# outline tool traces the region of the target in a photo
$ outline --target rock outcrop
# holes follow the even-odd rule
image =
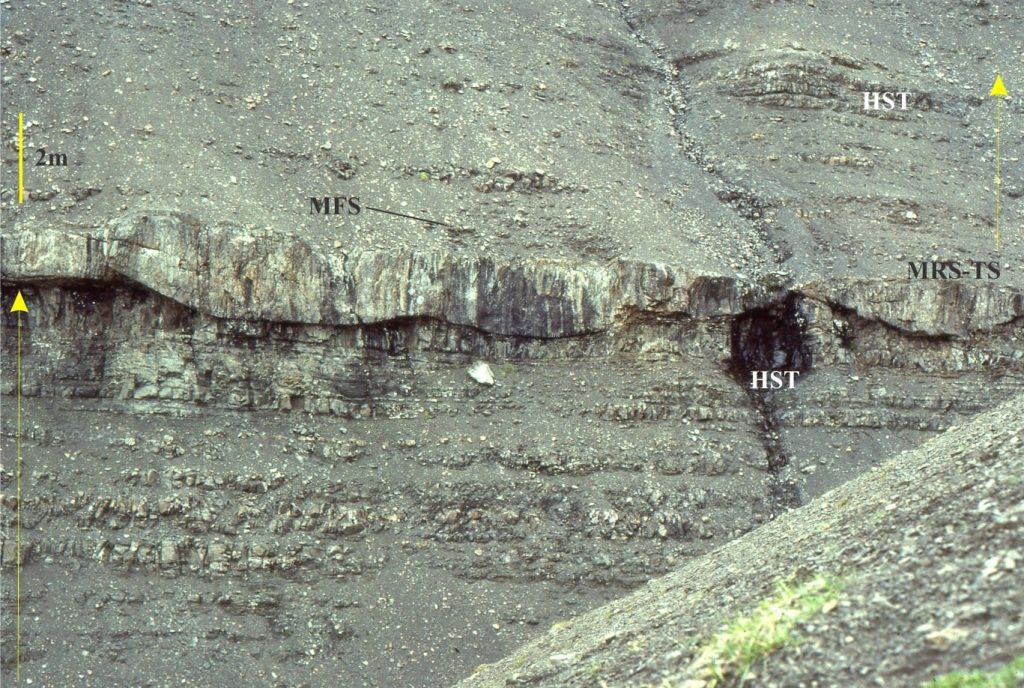
[[[773,2],[487,3],[273,3],[257,11],[234,0],[205,4],[167,2],[75,3],[57,14],[20,6],[4,15],[4,162],[14,170],[21,111],[25,146],[68,165],[26,165],[24,203],[2,191],[2,299],[22,290],[29,314],[3,314],[4,457],[14,453],[13,409],[20,333],[26,488],[17,499],[8,463],[0,474],[4,574],[19,555],[9,536],[17,520],[23,538],[26,676],[39,685],[237,684],[384,685],[448,684],[557,621],[621,595],[1024,390],[1023,245],[1013,233],[1023,217],[1020,166],[1004,167],[1003,247],[992,250],[991,118],[983,106],[993,55],[1019,51],[1020,9],[1010,4]],[[907,279],[908,262],[993,261],[1003,272],[947,283]],[[864,88],[917,91],[907,112],[862,113]],[[794,388],[752,390],[752,372],[799,372]],[[12,680],[10,633],[4,632],[4,681]],[[11,586],[4,586],[4,630],[13,624]],[[1019,141],[1003,136],[1005,159],[1020,158]],[[1019,118],[1021,106],[1008,98],[1003,113]]]
[[[20,228],[3,236],[5,285],[23,290],[33,304],[25,330],[26,394],[50,397],[98,398],[176,408],[195,405],[244,410],[295,410],[353,418],[459,412],[466,407],[451,391],[475,356],[500,366],[547,365],[572,360],[588,366],[605,361],[652,363],[680,379],[681,389],[667,394],[662,383],[640,384],[565,412],[619,421],[761,417],[748,431],[767,436],[772,466],[791,465],[791,480],[809,484],[812,493],[831,482],[828,457],[800,463],[806,449],[826,435],[845,474],[877,453],[877,445],[850,440],[850,430],[886,433],[885,448],[900,449],[1023,388],[1022,290],[1008,286],[848,278],[795,284],[782,272],[753,278],[693,273],[673,265],[621,259],[603,263],[397,251],[344,252],[321,249],[297,239],[281,244],[233,224],[208,224],[181,213],[149,214],[113,221],[98,231]],[[799,388],[740,402],[748,411],[727,410],[716,400],[742,397],[752,370],[799,369]],[[11,326],[4,342],[13,347]]]
[[[176,213],[139,215],[114,222],[93,234],[48,228],[5,235],[4,274],[8,280],[22,282],[80,281],[137,284],[200,313],[222,319],[295,323],[327,326],[369,324],[412,318],[433,319],[494,334],[548,339],[577,336],[607,330],[628,311],[648,311],[669,316],[703,318],[732,315],[766,303],[775,294],[726,276],[693,274],[670,265],[621,259],[604,263],[536,258],[510,259],[410,251],[319,252],[300,239],[285,241],[224,224],[207,225],[192,217]]]
[[[1024,600],[1019,533],[1024,525],[1024,483],[1019,479],[1024,460],[1024,396],[1020,396],[938,437],[761,528],[683,566],[620,600],[549,628],[548,632],[494,665],[482,666],[458,685],[465,688],[500,686],[657,686],[661,687],[731,685],[740,678],[740,656],[751,661],[744,676],[762,686],[887,684],[917,686],[947,672],[997,669],[1021,653],[1024,628],[1019,612]],[[773,597],[778,581],[795,585],[820,577],[831,580],[833,590],[804,616]],[[763,636],[732,621],[765,617]],[[799,620],[789,628],[788,614]]]

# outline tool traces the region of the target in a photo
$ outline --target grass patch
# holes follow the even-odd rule
[[[557,633],[567,628],[571,625],[571,620],[563,620],[553,623],[549,630],[550,633]]]
[[[923,688],[1015,688],[1024,684],[1024,655],[1020,655],[1001,668],[992,672],[977,671],[963,672],[953,672],[936,677],[927,683]]]
[[[690,668],[706,681],[706,688],[741,685],[745,682],[751,667],[777,649],[796,644],[797,640],[792,631],[794,626],[811,618],[827,604],[836,600],[840,589],[839,581],[831,577],[821,575],[800,584],[784,581],[777,583],[775,595],[762,601],[751,614],[738,617],[723,631],[712,637],[697,654],[697,658]]]

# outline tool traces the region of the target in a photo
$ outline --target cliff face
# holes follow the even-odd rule
[[[114,682],[125,676],[121,661],[176,670],[151,658],[149,647],[185,618],[207,638],[232,637],[269,664],[245,670],[257,682],[290,658],[288,646],[315,650],[332,672],[350,671],[346,652],[374,658],[367,672],[415,677],[428,665],[447,676],[465,676],[551,625],[699,556],[877,464],[882,453],[907,448],[1023,389],[1019,294],[994,288],[973,298],[992,307],[967,314],[962,288],[938,287],[910,314],[899,303],[899,285],[857,283],[831,290],[797,285],[773,292],[716,276],[687,278],[667,265],[556,263],[495,266],[492,260],[392,255],[321,257],[306,249],[252,259],[257,242],[226,242],[199,265],[140,240],[55,242],[5,237],[5,255],[32,267],[4,286],[23,291],[31,307],[22,331],[27,470],[32,482],[23,506],[28,567],[35,581],[71,566],[117,582],[87,610],[49,615],[25,637],[33,643],[71,628],[87,636],[98,622],[134,627],[133,639],[106,646],[105,663],[92,669]],[[800,368],[795,389],[750,391],[749,368]],[[397,624],[422,660],[398,670],[370,649],[392,642]],[[5,417],[11,417],[17,327],[9,314],[4,329]],[[319,289],[288,291],[269,262],[301,275],[320,274]],[[155,631],[122,619],[143,598],[163,616]],[[475,361],[487,361],[497,384],[480,384],[466,374]],[[240,670],[217,660],[201,669],[216,682]],[[433,279],[458,281],[449,298],[417,298],[434,290]],[[429,654],[436,646],[461,648],[456,659]],[[56,254],[42,248],[69,244],[80,253]],[[496,636],[478,647],[467,629]],[[2,563],[12,566],[13,544],[5,539]],[[137,594],[140,576],[161,587]],[[262,296],[246,306],[245,289]]]
[[[1019,7],[947,7],[923,0],[857,3],[701,2],[278,3],[166,2],[72,3],[59,14],[23,4],[5,14],[4,163],[15,169],[18,113],[25,113],[24,146],[69,164],[26,166],[24,203],[0,192],[3,302],[20,289],[30,305],[22,324],[27,489],[21,502],[28,599],[41,609],[24,657],[39,685],[78,685],[85,669],[102,685],[148,685],[157,674],[168,682],[273,685],[307,674],[309,684],[421,685],[423,675],[441,685],[503,655],[537,629],[642,584],[1023,390],[1022,244],[1007,230],[1001,251],[991,250],[990,116],[974,93],[989,87],[992,56],[1018,50]],[[908,261],[996,261],[1001,277],[944,282],[906,279]],[[909,112],[863,113],[860,89],[917,90]],[[18,317],[3,313],[2,404],[13,404]],[[1014,229],[1023,217],[1019,168],[1005,167],[1004,226]],[[12,475],[2,472],[3,567],[14,561]],[[751,390],[752,372],[798,372],[793,389]],[[327,213],[309,199],[337,198],[361,213]],[[190,632],[187,661],[167,645]],[[10,587],[4,586],[4,629],[13,623]],[[1020,157],[1019,142],[1003,136],[1005,159]],[[5,406],[4,456],[15,450]],[[1010,119],[1023,111],[1008,98],[1002,111]]]
[[[429,318],[498,335],[553,339],[606,331],[630,312],[701,319],[732,316],[779,302],[791,280],[783,272],[754,279],[694,272],[667,264],[618,259],[599,264],[569,259],[507,258],[406,250],[343,252],[318,251],[300,239],[260,234],[227,224],[208,225],[182,213],[148,213],[115,221],[97,230],[35,229],[4,236],[4,268],[6,279],[13,282],[88,282],[136,284],[200,313],[222,319],[295,323],[326,326],[368,324],[408,318]],[[1020,288],[938,281],[918,283],[850,278],[818,281],[793,287],[792,292],[869,321],[877,321],[908,334],[965,336],[1011,322],[1024,313]]]
[[[544,338],[570,337],[606,330],[628,309],[707,318],[733,314],[768,300],[764,288],[741,291],[735,278],[695,275],[668,265],[620,259],[601,264],[542,258],[508,259],[406,250],[320,253],[300,239],[255,234],[231,225],[206,226],[193,217],[170,213],[142,215],[110,224],[99,233],[42,230],[5,237],[4,268],[9,280],[80,280],[135,283],[203,314],[225,319],[296,323],[325,326],[367,324],[409,318],[430,318],[499,335]]]
[[[402,251],[324,251],[297,239],[282,243],[230,224],[207,225],[188,215],[150,213],[112,222],[97,230],[27,229],[4,236],[4,274],[11,288],[21,288],[33,304],[26,332],[26,392],[47,397],[97,398],[178,408],[197,404],[235,410],[297,410],[352,418],[466,411],[465,403],[451,392],[475,358],[496,367],[530,365],[541,378],[544,366],[574,361],[583,367],[614,363],[658,366],[680,390],[666,397],[663,383],[639,384],[577,404],[569,399],[569,413],[622,421],[748,416],[773,465],[790,465],[791,481],[808,484],[813,494],[830,482],[830,468],[803,454],[825,436],[835,445],[836,469],[845,475],[878,451],[874,442],[851,441],[850,432],[887,432],[884,446],[896,449],[1022,388],[1022,291],[996,285],[851,279],[792,284],[783,273],[752,279],[693,273],[671,265],[619,259],[603,263]],[[753,394],[749,388],[752,370],[800,370],[797,388]],[[710,401],[735,397],[744,411]]]

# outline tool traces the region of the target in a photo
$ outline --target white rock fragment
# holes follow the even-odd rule
[[[491,368],[486,362],[481,361],[477,361],[468,369],[467,374],[475,381],[484,385],[495,385],[495,380]]]
[[[177,545],[175,541],[167,539],[161,542],[160,557],[161,564],[168,566],[177,564],[179,556]]]

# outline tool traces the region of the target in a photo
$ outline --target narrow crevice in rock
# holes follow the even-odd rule
[[[767,491],[767,500],[770,514],[773,518],[787,510],[801,505],[803,500],[799,487],[784,471],[791,459],[783,441],[781,433],[782,425],[773,392],[750,389],[748,384],[747,392],[752,406],[762,420],[760,436],[765,451],[768,476]]]
[[[768,495],[770,510],[773,515],[800,504],[801,500],[797,486],[783,475],[783,470],[791,460],[780,435],[781,423],[775,399],[776,392],[769,389],[755,389],[752,384],[752,374],[756,372],[777,372],[794,371],[803,374],[812,368],[812,356],[806,330],[807,322],[802,310],[800,297],[792,292],[782,302],[770,307],[751,310],[734,318],[731,327],[731,374],[746,392],[753,408],[761,420],[760,436],[766,455],[766,468],[769,474]]]
[[[718,200],[729,207],[755,229],[763,244],[766,252],[772,253],[774,262],[779,266],[792,256],[792,250],[775,236],[765,218],[777,203],[739,182],[728,179],[718,168],[713,158],[706,153],[697,138],[690,134],[685,124],[686,113],[690,108],[684,93],[679,58],[671,58],[666,48],[644,30],[634,16],[628,3],[620,2],[615,5],[619,15],[638,45],[648,53],[652,66],[661,75],[664,82],[671,126],[687,158],[711,178],[711,185]]]

